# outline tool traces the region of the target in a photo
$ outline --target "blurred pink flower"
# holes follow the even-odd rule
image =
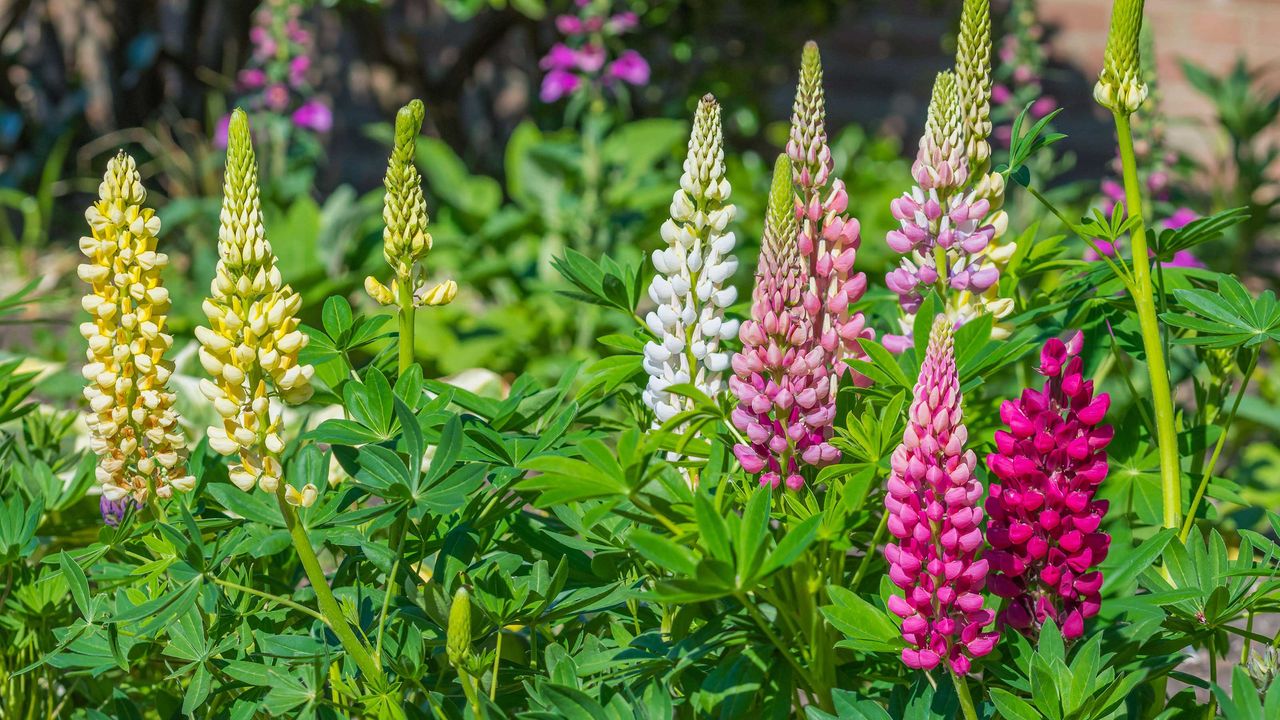
[[[1169,229],[1176,230],[1181,228],[1200,217],[1198,213],[1186,207],[1181,207],[1175,211],[1172,215],[1161,223],[1164,228]]]
[[[316,99],[312,99],[305,102],[292,113],[291,119],[295,126],[308,129],[318,133],[328,133],[332,127],[333,117],[331,109],[324,103]]]
[[[219,149],[226,149],[228,142],[228,135],[229,129],[230,113],[221,117],[216,125],[213,140],[214,146]]]
[[[1030,112],[1033,119],[1038,119],[1047,115],[1055,109],[1056,103],[1052,97],[1046,96],[1042,96],[1032,104]]]
[[[606,53],[604,48],[599,45],[588,43],[579,50],[576,55],[576,64],[579,69],[586,73],[593,74],[599,71],[604,65],[606,58]]]
[[[1017,84],[1026,84],[1034,79],[1034,72],[1031,67],[1024,65],[1019,65],[1014,69],[1013,76],[1014,79]]]
[[[578,75],[561,69],[553,69],[544,76],[539,96],[542,102],[547,103],[555,102],[561,98],[574,92],[580,87],[582,81]]]
[[[632,85],[639,86],[647,84],[650,78],[650,67],[646,60],[637,52],[633,50],[626,50],[608,66],[607,74],[612,78],[616,78]]]
[[[588,33],[600,31],[604,25],[604,18],[596,16],[594,17],[589,17],[583,21],[583,28]]]
[[[264,101],[267,108],[276,112],[281,112],[285,110],[289,103],[289,90],[282,84],[276,83],[267,87],[264,93]]]
[[[578,53],[563,43],[556,43],[544,57],[540,61],[539,65],[544,70],[570,70],[574,68],[577,62]]]
[[[1009,88],[1002,84],[997,84],[992,87],[991,94],[991,100],[993,104],[1001,105],[1007,102],[1012,98],[1012,94]]]
[[[635,12],[625,11],[614,15],[610,18],[607,24],[608,30],[615,34],[622,34],[634,29],[638,26],[638,17]]]
[[[296,86],[305,83],[306,75],[311,66],[311,58],[307,55],[299,55],[290,60],[289,65],[289,76],[291,84]]]
[[[268,29],[262,26],[255,26],[250,31],[250,40],[253,46],[253,56],[259,59],[267,59],[275,54],[277,47],[276,41],[271,35]]]
[[[249,90],[255,90],[262,87],[265,83],[267,79],[265,72],[259,68],[247,68],[240,71],[238,75],[238,82],[242,88]]]
[[[583,32],[583,24],[581,19],[575,16],[566,14],[557,16],[555,20],[556,29],[562,34],[567,35],[575,35]]]

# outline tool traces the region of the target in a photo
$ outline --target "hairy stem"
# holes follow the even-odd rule
[[[399,374],[403,375],[414,362],[415,354],[415,311],[411,277],[400,277],[397,282],[398,298],[398,366]]]

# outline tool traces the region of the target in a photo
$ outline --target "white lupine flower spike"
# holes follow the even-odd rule
[[[648,293],[656,307],[646,315],[646,324],[657,338],[645,345],[643,365],[650,377],[642,398],[654,412],[657,424],[664,423],[692,406],[689,400],[668,391],[671,385],[690,383],[709,396],[713,397],[723,388],[723,373],[729,366],[730,355],[723,347],[724,341],[737,336],[738,321],[724,319],[724,309],[736,302],[736,289],[725,284],[737,269],[737,259],[732,253],[737,239],[726,227],[734,219],[735,207],[728,202],[731,187],[725,176],[720,107],[710,94],[703,97],[697,110],[679,185],[671,203],[670,218],[660,228],[665,247],[654,251],[651,258],[656,271]]]

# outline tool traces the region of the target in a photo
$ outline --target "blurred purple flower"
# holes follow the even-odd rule
[[[262,87],[266,82],[267,78],[265,72],[259,68],[247,68],[240,71],[238,75],[238,83],[243,89],[250,90],[255,90]]]
[[[214,147],[221,149],[226,149],[228,142],[228,135],[229,129],[230,113],[221,117],[216,126],[213,141]]]
[[[997,105],[1002,105],[1012,99],[1012,93],[1008,87],[1002,84],[997,84],[992,87],[991,94],[991,102]]]
[[[107,525],[113,527],[117,527],[124,518],[131,507],[137,507],[132,498],[128,496],[116,501],[109,500],[104,494],[100,500],[100,511],[103,522]]]
[[[586,73],[593,74],[599,71],[604,65],[606,58],[606,54],[605,50],[602,46],[588,43],[580,50],[576,53],[576,64],[579,69]]]
[[[318,133],[328,133],[332,127],[333,118],[331,109],[324,103],[314,98],[305,102],[293,112],[291,119],[295,126],[308,129]]]
[[[277,112],[282,112],[288,107],[290,98],[288,88],[282,84],[277,83],[271,85],[266,88],[263,95],[265,104],[268,109]]]
[[[540,61],[539,66],[544,70],[571,70],[577,65],[578,53],[563,43],[556,43]]]
[[[604,25],[604,19],[600,16],[586,18],[583,22],[583,28],[585,32],[591,33],[600,31]]]
[[[579,76],[561,69],[553,69],[544,76],[539,96],[542,102],[547,103],[555,102],[561,98],[574,92],[580,87],[582,81]]]
[[[650,76],[650,67],[646,60],[637,52],[633,50],[626,50],[614,61],[610,63],[607,72],[608,76],[636,86],[642,86],[648,83]]]

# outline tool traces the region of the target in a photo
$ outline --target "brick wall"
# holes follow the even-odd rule
[[[1224,71],[1242,54],[1253,67],[1269,64],[1280,66],[1280,0],[1147,0],[1144,16],[1155,32],[1158,76],[1163,90],[1165,114],[1182,120],[1171,123],[1169,130],[1170,142],[1180,149],[1201,156],[1211,151],[1221,139],[1204,131],[1203,122],[1212,118],[1211,107],[1184,79],[1178,59],[1185,58],[1216,72]],[[1053,45],[1054,60],[1075,65],[1094,76],[1101,65],[1110,16],[1111,0],[1039,0],[1042,21],[1057,29]],[[1280,79],[1274,74],[1268,79],[1274,82]]]

